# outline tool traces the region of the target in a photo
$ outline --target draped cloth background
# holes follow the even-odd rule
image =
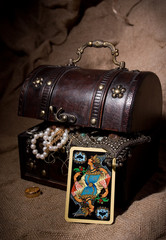
[[[34,184],[20,178],[19,159],[17,141],[17,135],[39,122],[38,120],[18,117],[17,112],[20,87],[26,75],[34,68],[42,64],[63,65],[67,63],[69,58],[76,58],[75,52],[78,47],[91,40],[101,39],[115,43],[120,52],[119,61],[125,60],[128,70],[138,69],[142,71],[146,70],[155,72],[160,78],[163,91],[163,124],[166,116],[166,83],[165,79],[166,73],[165,63],[166,59],[166,4],[165,0],[88,0],[44,0],[38,1],[28,0],[24,1],[18,0],[13,1],[5,0],[1,2],[0,17],[0,64],[1,68],[0,75],[0,124],[1,128],[0,137],[0,239],[11,239],[72,239],[125,239],[133,240],[148,239],[166,239],[166,191],[165,187],[166,179],[166,145],[164,123],[162,129],[159,157],[159,167],[156,172],[139,193],[127,210],[117,215],[114,224],[109,226],[68,223],[64,221],[65,191],[39,185],[43,193],[39,198],[27,199],[24,195],[24,189]],[[114,67],[111,61],[111,55],[108,49],[87,49],[84,54],[79,66],[86,68],[110,69]]]

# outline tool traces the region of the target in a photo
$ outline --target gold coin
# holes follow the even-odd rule
[[[42,193],[41,192],[39,187],[33,187],[35,186],[28,188],[25,190],[25,196],[29,198],[33,198],[38,196]]]

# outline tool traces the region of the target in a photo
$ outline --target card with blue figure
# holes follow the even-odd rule
[[[69,164],[66,203],[65,217],[66,221],[72,222],[93,223],[105,224],[109,224],[113,223],[114,217],[114,207],[115,185],[115,167],[109,168],[109,170],[105,162],[106,156],[106,152],[104,149],[98,148],[72,147],[70,150]],[[112,167],[116,165],[116,161],[117,160],[113,159]]]

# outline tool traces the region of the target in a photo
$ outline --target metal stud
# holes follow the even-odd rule
[[[91,124],[94,125],[96,124],[96,119],[94,118],[91,119]]]
[[[53,112],[53,106],[50,106],[49,108],[50,112],[54,113]]]
[[[46,176],[46,170],[42,170],[41,174],[42,172],[42,176]]]
[[[63,121],[67,121],[67,115],[63,115],[62,117]]]
[[[34,163],[32,162],[29,163],[31,170],[34,166]]]
[[[50,81],[48,81],[47,84],[49,86],[53,83]]]
[[[44,117],[45,113],[45,111],[43,110],[41,110],[40,115],[42,117]]]
[[[99,85],[99,90],[103,90],[104,86],[105,85],[100,84],[102,85]]]

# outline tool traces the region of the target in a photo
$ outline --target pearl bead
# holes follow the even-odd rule
[[[43,153],[44,157],[47,157],[49,155],[47,154],[49,153],[45,152]]]
[[[43,133],[41,131],[39,134],[39,137],[43,137]]]
[[[55,134],[54,130],[52,133],[51,131],[51,136],[54,136]]]
[[[36,147],[36,145],[32,144],[31,143],[31,147],[30,145],[31,149],[35,149]]]
[[[53,146],[53,151],[56,151],[58,149],[57,146]]]
[[[44,140],[47,140],[48,137],[45,135],[43,137]]]
[[[38,138],[38,134],[35,134],[34,137],[36,140]]]
[[[41,159],[45,159],[45,158],[44,154],[41,154],[40,157]]]
[[[36,158],[39,159],[40,158],[40,154],[38,154],[40,153],[36,154]]]
[[[36,142],[36,139],[32,139],[31,142],[33,144],[37,143]]]
[[[38,152],[37,149],[35,149],[32,151],[35,156]]]
[[[43,145],[45,146],[49,143],[47,141],[43,141]]]
[[[69,134],[65,133],[64,132],[63,137],[67,137],[68,135]]]
[[[52,137],[48,137],[48,141],[52,141],[53,138]]]
[[[62,146],[61,142],[60,144],[59,142],[57,145],[58,148],[61,148]]]
[[[47,147],[43,147],[43,151],[44,153],[47,149]]]
[[[66,141],[65,139],[62,139],[61,142],[63,145],[67,142]]]
[[[46,131],[45,130],[44,135],[47,135],[48,136],[50,132],[51,131]]]
[[[45,130],[49,132],[49,131],[52,129],[48,128]]]
[[[52,151],[53,151],[53,146],[49,146],[49,150]]]

